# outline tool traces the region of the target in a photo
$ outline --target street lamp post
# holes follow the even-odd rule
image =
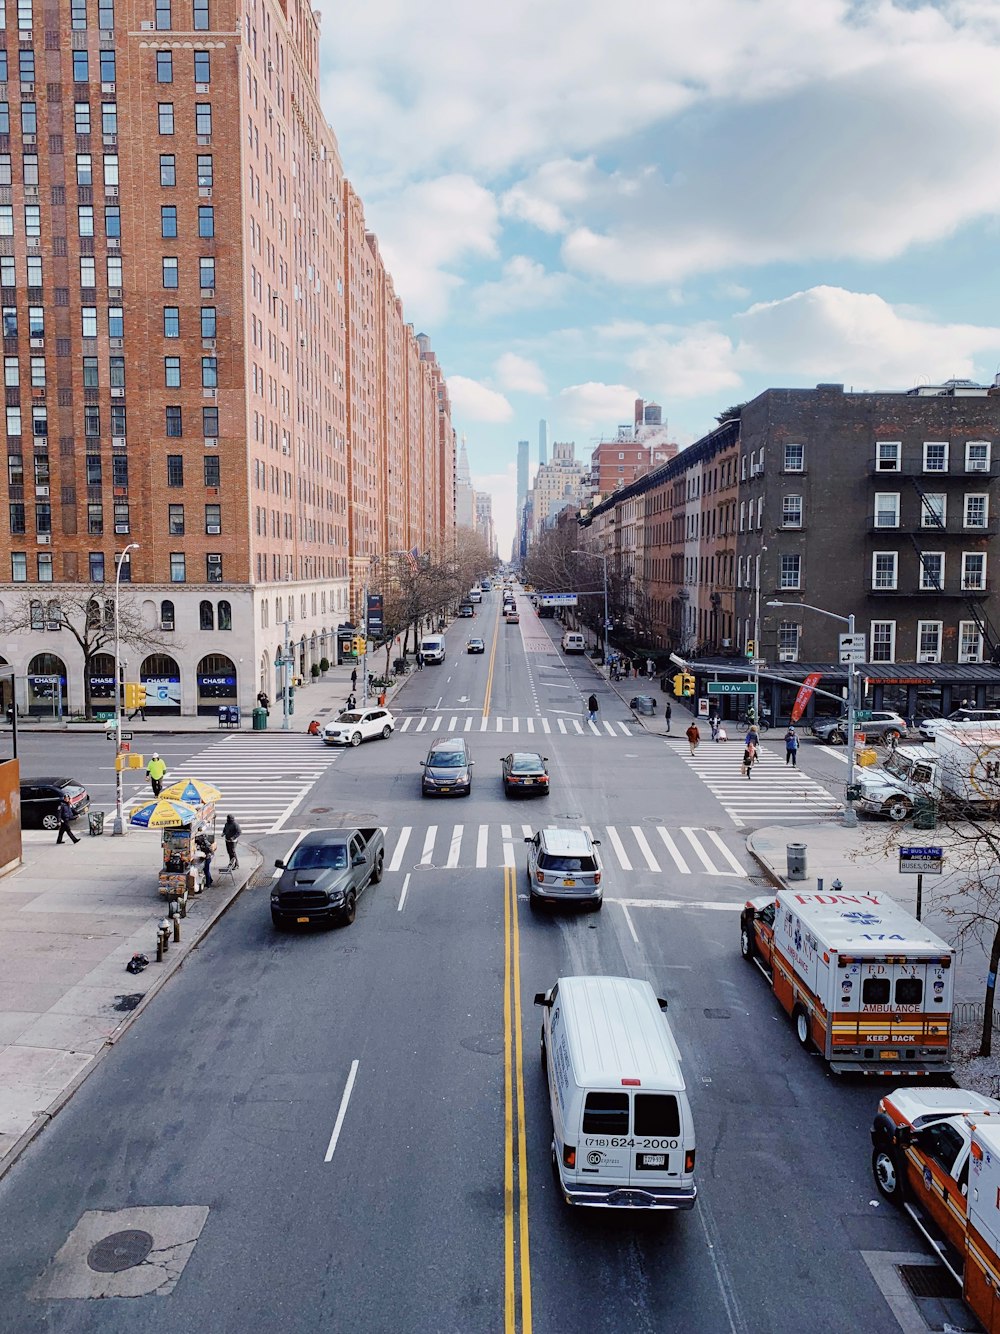
[[[582,549],[572,549],[572,554],[579,554],[600,560],[602,564],[603,586],[604,619],[601,638],[603,658],[607,662],[607,638],[609,626],[608,607],[608,591],[607,554],[592,552]]]
[[[855,617],[853,613],[846,617],[811,604],[775,600],[771,600],[766,604],[771,607],[796,607],[811,610],[847,625],[852,642],[848,665],[849,679],[847,709],[848,719],[848,774],[845,795],[844,827],[855,827],[857,823],[857,816],[852,803],[855,778],[856,687],[856,665],[854,660],[853,639],[855,632]]]
[[[282,730],[289,730],[289,672],[290,646],[288,637],[289,623],[287,619],[283,623],[283,645],[281,667],[282,665],[282,701],[283,707]]]
[[[112,829],[113,836],[124,835],[123,806],[123,785],[121,765],[122,725],[123,702],[122,695],[120,641],[120,585],[122,568],[129,559],[129,552],[133,549],[139,549],[140,544],[135,541],[126,545],[118,558],[116,571],[114,605],[115,665],[115,702],[116,776],[115,781],[116,789],[115,817]]]

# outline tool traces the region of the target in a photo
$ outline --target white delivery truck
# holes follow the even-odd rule
[[[420,650],[425,664],[441,664],[445,661],[446,652],[445,639],[443,635],[425,635],[420,642]]]
[[[1000,727],[981,723],[949,723],[941,723],[936,730],[934,744],[897,747],[880,767],[861,769],[858,781],[861,788],[860,807],[870,813],[881,814],[898,821],[909,818],[919,797],[978,809],[1000,805]]]
[[[543,1007],[542,1059],[547,1078],[553,1129],[551,1153],[553,1171],[566,1203],[597,1207],[691,1209],[696,1201],[694,1127],[677,1047],[663,1011],[667,1007],[645,980],[604,976],[561,977],[549,992],[535,995],[535,1003]]]
[[[939,1075],[949,1072],[955,951],[884,892],[824,892],[784,888],[774,895],[748,900],[741,916],[741,950],[744,958],[760,967],[785,1011],[792,1017],[800,1044],[815,1047],[837,1072],[889,1075]]]

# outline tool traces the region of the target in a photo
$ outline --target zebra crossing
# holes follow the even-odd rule
[[[636,734],[635,729],[622,721],[611,722],[603,719],[593,722],[584,717],[511,717],[450,714],[445,710],[436,714],[417,717],[410,715],[396,719],[396,732],[441,732],[448,735],[464,732],[515,734],[522,736],[567,735],[622,736],[629,737]]]
[[[220,813],[233,812],[246,838],[279,831],[294,810],[325,771],[339,759],[341,751],[324,745],[304,734],[267,738],[262,746],[258,736],[234,734],[216,740],[171,770],[165,779],[166,784],[181,778],[198,778],[215,785],[223,794],[218,806]],[[126,812],[149,801],[149,788],[146,784],[141,792],[127,800]]]
[[[814,821],[839,815],[844,807],[823,785],[797,768],[785,764],[784,756],[762,746],[750,780],[741,771],[743,744],[701,742],[693,757],[684,738],[670,738],[666,743],[679,755],[718,800],[737,827],[774,821],[783,824]]]
[[[421,868],[444,869],[480,869],[519,865],[523,860],[523,839],[535,833],[536,825],[506,824],[405,825],[399,828],[386,827],[386,870],[391,872]],[[583,827],[591,836],[600,840],[604,865],[616,865],[624,871],[698,873],[737,878],[749,875],[715,830],[696,827],[668,828],[664,825]]]

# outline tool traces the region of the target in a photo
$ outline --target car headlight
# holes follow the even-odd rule
[[[271,905],[277,906],[280,902],[280,896],[276,893],[271,893]]]

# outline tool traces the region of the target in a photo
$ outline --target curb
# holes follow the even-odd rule
[[[750,833],[745,840],[745,846],[748,852],[760,867],[770,884],[777,890],[789,888],[787,881],[778,874],[763,858],[756,850],[753,845],[754,834]]]
[[[227,899],[218,903],[213,911],[204,921],[202,928],[183,955],[168,960],[167,967],[158,972],[136,1007],[125,1016],[88,1063],[35,1119],[0,1161],[0,1181],[6,1175],[29,1145],[64,1107],[82,1084],[88,1079],[109,1052],[129,1029],[151,1000],[174,974],[180,970],[190,955],[217,922],[228,910],[264,864],[264,859],[255,848],[254,855],[256,863],[243,883],[235,886]]]

